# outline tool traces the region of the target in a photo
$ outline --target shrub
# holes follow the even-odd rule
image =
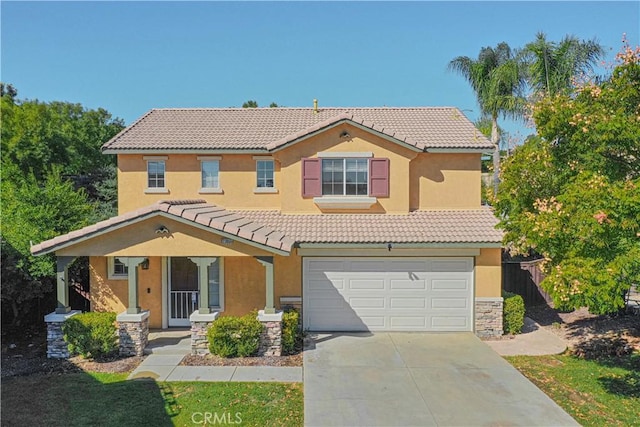
[[[503,324],[504,332],[510,334],[517,334],[521,333],[524,323],[525,307],[523,298],[520,295],[507,292],[503,292],[504,301],[503,316]]]
[[[293,309],[289,311],[287,311],[283,314],[282,331],[282,348],[284,356],[296,353],[302,347],[302,334],[299,325],[299,312]]]
[[[260,335],[263,329],[263,325],[257,320],[257,314],[253,312],[242,317],[226,316],[217,319],[208,330],[207,336],[209,344],[209,349],[211,353],[222,357],[245,357],[254,355],[259,350]]]
[[[97,358],[110,355],[118,350],[118,345],[116,323],[116,313],[108,312],[88,312],[73,316],[65,321],[62,326],[63,336],[64,340],[68,343],[68,348],[71,354],[79,354],[85,358]]]

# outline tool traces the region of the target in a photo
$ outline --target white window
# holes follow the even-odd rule
[[[212,190],[220,188],[219,177],[219,160],[201,160],[201,188],[204,190]]]
[[[148,181],[148,188],[165,188],[165,161],[150,161],[147,163]]]
[[[368,165],[369,163],[367,158],[326,158],[322,160],[322,195],[367,196],[369,193],[368,186],[369,176]]]
[[[257,188],[274,188],[274,160],[257,160]]]
[[[147,188],[145,192],[150,193],[167,193],[165,174],[166,170],[165,166],[166,156],[145,156],[143,159],[147,161]]]
[[[223,309],[223,301],[222,270],[221,266],[222,258],[218,258],[218,260],[209,266],[208,270],[209,300],[209,307],[212,308]]]
[[[126,266],[115,257],[108,257],[108,278],[112,280],[124,280],[128,279],[128,267]]]

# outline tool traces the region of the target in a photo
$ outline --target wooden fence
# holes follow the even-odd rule
[[[540,286],[540,282],[545,278],[538,265],[540,260],[519,261],[513,260],[503,260],[502,265],[502,280],[503,290],[518,294],[522,296],[526,305],[531,306],[551,303],[552,300],[549,294],[544,291]]]

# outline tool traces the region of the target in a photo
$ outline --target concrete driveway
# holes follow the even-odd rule
[[[304,352],[305,425],[312,426],[550,426],[578,425],[568,414],[472,333],[401,333],[341,334],[317,334]]]

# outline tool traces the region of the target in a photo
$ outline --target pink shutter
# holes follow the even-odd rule
[[[302,197],[310,197],[321,196],[322,193],[321,188],[321,159],[315,158],[302,158]]]
[[[385,158],[371,158],[369,161],[369,195],[373,197],[389,197],[389,159]]]

